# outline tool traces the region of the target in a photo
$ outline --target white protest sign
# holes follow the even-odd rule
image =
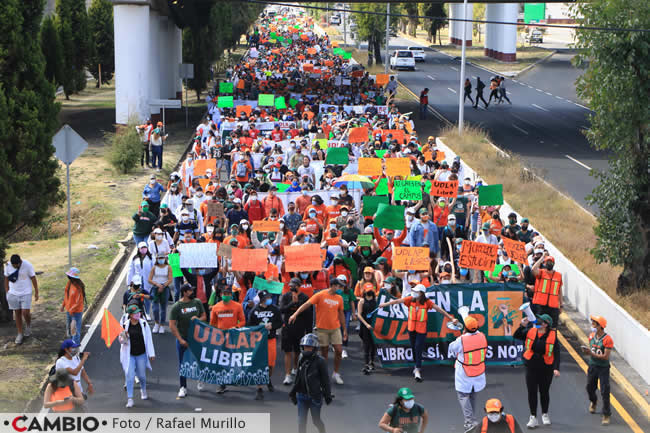
[[[218,268],[219,259],[216,251],[217,243],[191,243],[189,244],[179,244],[178,249],[180,253],[180,268]]]

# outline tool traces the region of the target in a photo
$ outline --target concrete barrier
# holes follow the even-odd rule
[[[602,315],[608,319],[607,333],[614,339],[616,352],[642,377],[646,384],[650,383],[650,331],[641,324],[621,307],[603,290],[581,271],[556,247],[540,232],[546,239],[545,245],[549,252],[555,259],[555,269],[563,274],[563,297],[587,319],[591,315]],[[439,148],[445,151],[446,159],[451,161],[457,154],[445,144],[441,139],[437,137],[436,141]],[[471,177],[481,177],[463,161],[461,155],[461,163],[464,168],[464,175]],[[502,214],[516,213],[521,220],[520,215],[506,203],[502,207]]]

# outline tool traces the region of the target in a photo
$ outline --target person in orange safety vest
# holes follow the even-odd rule
[[[545,253],[532,267],[532,273],[535,278],[534,292],[532,303],[533,312],[538,315],[547,314],[553,319],[553,329],[557,328],[560,310],[562,307],[562,276],[560,272],[554,270],[554,266],[555,262],[554,258]]]

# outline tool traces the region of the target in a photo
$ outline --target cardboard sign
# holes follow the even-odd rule
[[[379,204],[389,204],[389,198],[386,194],[381,196],[363,196],[362,199],[363,203],[362,210],[362,216],[373,216],[376,212]]]
[[[233,93],[234,89],[233,83],[229,82],[223,82],[219,83],[219,92],[222,93]]]
[[[319,138],[313,141],[321,150],[327,149],[328,145],[328,140],[325,138]]]
[[[379,86],[383,86],[387,84],[389,81],[390,74],[377,74],[375,79],[375,83]]]
[[[422,199],[422,190],[420,181],[408,180],[394,180],[394,199],[397,200],[414,201],[418,201]]]
[[[228,259],[232,258],[232,254],[233,246],[225,243],[221,243],[218,248],[217,255]]]
[[[362,247],[366,246],[369,247],[371,246],[373,238],[373,236],[369,234],[365,234],[363,235],[358,235],[357,238],[358,245]]]
[[[436,156],[436,161],[437,161],[441,162],[445,160],[446,156],[444,151],[438,150],[437,149]]]
[[[219,96],[218,99],[218,104],[217,104],[219,108],[230,108],[234,107],[234,101],[233,96]]]
[[[305,244],[307,245],[285,246],[285,272],[293,272],[314,271],[321,270],[323,266],[323,258],[322,254],[325,250],[321,250],[320,245],[316,244]]]
[[[248,105],[241,105],[236,107],[236,112],[238,117],[242,112],[248,117],[249,117],[252,111],[252,106]]]
[[[271,221],[273,220],[259,220],[257,221],[253,221],[252,230],[259,232],[280,232],[280,220]]]
[[[458,191],[458,180],[448,181],[445,182],[441,181],[432,180],[431,183],[430,195],[437,197],[457,197]]]
[[[261,106],[268,106],[273,107],[275,104],[275,98],[273,94],[260,94],[258,97],[258,105]]]
[[[478,190],[479,200],[479,206],[492,206],[503,205],[504,202],[503,197],[503,188],[501,184],[494,185],[487,185],[479,186]]]
[[[206,201],[207,211],[207,216],[210,217],[223,217],[225,216],[223,203],[222,203],[218,201]]]
[[[378,196],[383,196],[388,195],[389,192],[388,187],[388,179],[386,178],[380,178],[375,189],[375,194]]]
[[[216,248],[218,244],[214,243],[190,243],[188,244],[182,243],[178,245],[178,250],[180,254],[180,268],[218,268],[218,260]]]
[[[405,227],[405,217],[404,219],[405,206],[397,206],[382,203],[378,205],[374,221],[374,227],[398,230],[403,230]]]
[[[194,161],[194,171],[193,173],[195,177],[205,175],[207,169],[211,169],[214,174],[216,171],[216,159],[198,159]]]
[[[171,253],[169,254],[168,255],[168,262],[169,264],[172,268],[173,277],[183,277],[183,274],[180,267],[180,257],[178,253]]]
[[[458,265],[463,268],[482,270],[492,271],[496,265],[498,250],[498,245],[488,244],[473,241],[463,240]]]
[[[275,99],[275,108],[278,109],[286,109],[287,107],[286,102],[284,97],[279,97]]]
[[[206,189],[206,188],[210,181],[210,179],[197,179],[199,183],[204,192]]]
[[[234,271],[240,271],[247,272],[245,271],[258,272],[263,269],[266,269],[267,265],[268,250],[266,248],[258,249],[252,249],[236,248],[232,250],[232,264],[231,269]]]
[[[430,266],[429,248],[425,247],[394,247],[393,252],[393,259],[392,268],[399,270],[429,270]]]
[[[351,128],[349,132],[348,141],[350,143],[365,143],[368,139],[368,127],[358,127],[356,128]]]
[[[253,282],[253,288],[254,288],[260,291],[265,290],[271,294],[275,294],[278,295],[282,294],[284,288],[284,284],[282,282],[270,281],[264,279],[256,276]]]
[[[377,176],[381,175],[382,171],[382,163],[381,159],[377,158],[359,158],[358,163],[358,175]]]
[[[386,161],[386,176],[401,176],[405,178],[411,174],[410,158],[387,158]]]
[[[382,141],[386,141],[387,139],[388,134],[391,134],[391,140],[397,140],[398,144],[403,144],[404,138],[405,138],[404,131],[402,130],[384,130],[382,133]]]
[[[327,151],[325,164],[341,165],[347,165],[349,161],[349,152],[347,148],[342,147],[340,148],[328,148]]]
[[[383,158],[384,156],[388,151],[387,149],[382,149],[380,150],[375,150],[375,154],[376,154],[378,158]]]
[[[527,263],[527,255],[525,245],[525,243],[520,241],[516,241],[503,236],[501,238],[504,244],[504,247],[509,257],[514,261],[518,263]]]

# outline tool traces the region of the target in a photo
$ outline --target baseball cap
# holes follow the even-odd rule
[[[136,305],[134,304],[130,304],[126,309],[126,313],[130,315],[133,314],[141,312],[140,308]]]
[[[384,264],[387,263],[387,259],[385,257],[381,256],[377,258],[373,264],[376,265],[380,264]]]
[[[414,398],[414,396],[410,388],[405,387],[398,389],[397,396],[405,400],[409,400]]]
[[[364,273],[374,273],[374,269],[372,267],[368,266],[366,266],[363,270]]]
[[[464,323],[467,330],[472,332],[478,329],[478,322],[475,318],[471,316],[467,316],[464,320]]]
[[[484,224],[483,222],[482,229],[485,230],[489,230],[490,228],[490,224],[489,222],[485,222]]]
[[[64,350],[70,348],[75,348],[80,346],[80,344],[76,343],[71,339],[67,339],[63,341],[61,345],[61,350]]]
[[[333,278],[330,278],[330,286],[336,285],[340,286],[344,286],[345,284],[341,282],[342,281],[335,277],[331,277]]]
[[[258,294],[259,298],[262,299],[269,296],[269,292],[266,290],[261,290]]]
[[[412,291],[415,292],[425,292],[426,290],[425,286],[421,284],[418,284],[412,288]]]
[[[141,285],[142,283],[142,279],[140,275],[138,274],[137,274],[132,277],[131,285]]]
[[[552,256],[548,256],[544,258],[543,263],[549,261],[550,261],[554,263],[555,263],[555,259]]]
[[[537,319],[545,322],[550,326],[554,325],[553,324],[553,320],[550,315],[546,314],[541,314],[543,315],[537,316]]]
[[[603,328],[605,328],[607,325],[607,321],[604,317],[600,316],[595,316],[593,315],[589,317],[591,320],[596,322],[597,323]]]
[[[239,198],[234,198],[233,201],[233,203],[240,204],[241,204],[241,199]]]
[[[487,413],[500,413],[503,408],[503,406],[499,399],[490,399],[486,402],[485,407],[485,409]]]

